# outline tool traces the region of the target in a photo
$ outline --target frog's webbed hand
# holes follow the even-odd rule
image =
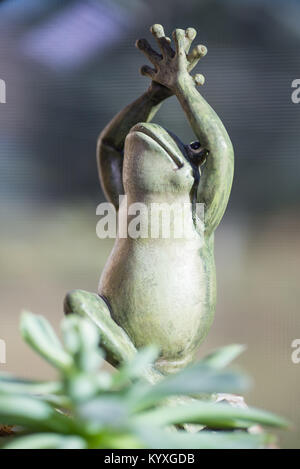
[[[107,199],[118,209],[119,203],[119,195],[125,194],[122,179],[123,157],[123,151],[125,139],[131,128],[136,124],[140,122],[150,122],[158,110],[163,100],[172,95],[172,91],[158,83],[152,82],[149,88],[142,96],[119,112],[105,128],[99,136],[97,148],[97,155],[98,169],[102,188]],[[139,40],[136,44],[139,49],[139,44],[142,44],[143,40]]]
[[[206,149],[208,153],[206,160],[203,166],[203,173],[200,179],[198,191],[197,202],[205,205],[205,234],[209,237],[218,225],[226,208],[231,188],[233,175],[233,148],[229,137],[220,119],[196,89],[196,86],[204,83],[204,77],[198,74],[193,77],[189,73],[195,66],[200,59],[206,55],[207,50],[205,46],[198,45],[189,54],[189,48],[197,33],[193,28],[189,28],[185,31],[177,28],[173,33],[173,37],[175,45],[175,52],[172,50],[169,39],[165,37],[163,28],[159,25],[154,25],[151,30],[157,41],[161,51],[160,57],[155,56],[151,53],[146,54],[154,65],[154,69],[148,66],[143,66],[141,72],[146,76],[170,89],[176,96],[185,112],[190,123],[202,147]]]
[[[163,27],[158,24],[154,24],[150,29],[157,42],[160,53],[155,52],[146,39],[137,41],[137,46],[146,56],[155,68],[145,65],[140,70],[141,74],[147,76],[153,80],[153,82],[161,85],[170,90],[170,94],[176,94],[176,85],[179,77],[182,73],[185,74],[193,70],[200,59],[206,55],[207,51],[206,47],[202,45],[197,46],[189,53],[192,42],[196,36],[196,32],[194,28],[189,28],[185,31],[178,29],[174,31],[173,36],[176,48],[174,51],[171,45],[171,39],[165,36]],[[204,80],[203,75],[196,74],[193,78],[195,84],[203,84]],[[178,34],[180,31],[180,38]]]

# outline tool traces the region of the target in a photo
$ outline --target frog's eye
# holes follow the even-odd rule
[[[201,146],[200,142],[199,141],[196,141],[192,142],[189,146],[189,147],[192,151],[192,152],[196,154],[201,152],[204,149]]]
[[[198,141],[194,141],[188,146],[189,150],[189,157],[191,161],[197,165],[202,165],[206,160],[206,158],[209,152],[208,150],[202,147],[200,142]]]

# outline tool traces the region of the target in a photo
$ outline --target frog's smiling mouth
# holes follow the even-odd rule
[[[168,155],[171,159],[176,165],[178,169],[182,168],[184,165],[184,160],[183,156],[178,147],[176,143],[168,133],[161,127],[154,124],[136,124],[130,131],[130,133],[134,132],[135,133],[140,133],[144,134],[149,137],[157,143]],[[160,136],[151,129],[155,126],[161,129]]]

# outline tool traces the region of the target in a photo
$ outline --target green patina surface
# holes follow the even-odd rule
[[[77,290],[69,294],[66,300],[66,311],[88,316],[98,324],[106,341],[109,361],[114,365],[124,360],[138,348],[150,344],[158,344],[162,354],[156,364],[157,370],[166,373],[175,371],[190,362],[209,329],[213,319],[216,301],[216,286],[214,256],[214,232],[221,220],[227,205],[232,183],[234,160],[231,141],[220,119],[196,89],[204,80],[202,75],[189,75],[197,63],[207,52],[205,46],[199,45],[190,52],[191,44],[197,33],[192,27],[186,30],[176,29],[173,34],[175,49],[172,48],[170,39],[165,37],[163,26],[155,25],[150,29],[158,44],[160,52],[155,52],[144,38],[135,44],[147,57],[154,67],[142,66],[141,73],[151,78],[151,85],[143,95],[119,113],[107,126],[100,135],[97,149],[98,167],[102,187],[107,198],[130,223],[130,218],[123,204],[119,205],[119,196],[126,194],[128,205],[142,202],[151,214],[153,203],[175,204],[173,215],[175,221],[181,214],[180,207],[187,203],[191,205],[190,216],[187,222],[194,234],[193,238],[165,239],[162,235],[157,238],[117,238],[113,250],[100,279],[98,293],[104,300],[93,294]],[[184,145],[177,137],[157,124],[150,123],[163,101],[171,95],[176,96],[199,142],[193,145]],[[196,203],[204,204],[204,227],[195,212]]]

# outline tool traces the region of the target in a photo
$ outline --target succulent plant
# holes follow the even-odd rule
[[[59,372],[57,381],[42,382],[19,379],[7,374],[0,374],[0,422],[4,425],[13,425],[14,434],[0,440],[4,449],[29,449],[104,448],[108,449],[143,448],[190,448],[256,448],[268,446],[274,437],[263,431],[252,435],[251,428],[256,425],[275,427],[285,427],[288,423],[283,419],[265,411],[216,402],[217,393],[244,392],[249,380],[242,374],[224,369],[244,348],[237,345],[224,347],[178,373],[167,376],[153,384],[146,377],[158,355],[158,350],[152,346],[139,351],[133,360],[123,365],[113,373],[104,368],[105,358],[101,346],[101,339],[98,329],[88,320],[72,315],[62,320],[62,343],[46,319],[26,312],[21,317],[21,333],[27,343]]]

